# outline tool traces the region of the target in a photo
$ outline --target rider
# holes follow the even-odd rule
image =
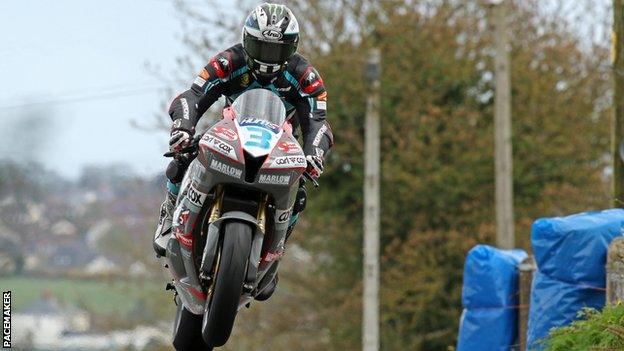
[[[225,95],[228,104],[245,91],[249,89],[260,88],[271,90],[282,98],[287,110],[288,116],[294,127],[300,126],[303,138],[303,148],[308,165],[307,170],[315,179],[323,173],[323,159],[333,143],[333,136],[326,118],[326,103],[327,95],[322,78],[313,66],[302,56],[296,53],[299,40],[299,24],[291,10],[284,5],[265,3],[256,7],[246,19],[242,33],[242,44],[237,44],[214,56],[196,77],[190,89],[177,96],[170,105],[169,113],[173,122],[169,144],[170,151],[177,152],[188,146],[195,133],[195,127],[199,119],[220,96]],[[165,250],[163,246],[171,232],[172,220],[172,213],[183,175],[190,161],[181,162],[179,159],[172,161],[167,170],[167,194],[160,210],[160,217],[154,239],[154,248],[158,255],[164,256]],[[292,218],[297,218],[297,210],[301,211],[305,202],[305,188],[299,191]]]

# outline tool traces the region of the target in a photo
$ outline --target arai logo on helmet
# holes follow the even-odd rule
[[[269,29],[265,29],[267,30],[262,31],[262,35],[266,38],[269,39],[278,40],[282,38],[283,36],[281,32],[277,30]]]

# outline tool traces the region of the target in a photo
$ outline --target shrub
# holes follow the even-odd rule
[[[545,341],[546,350],[553,351],[592,350],[624,350],[624,304],[619,304],[616,306],[607,306],[601,312],[593,309],[585,309],[578,313],[581,319],[572,323],[571,325],[552,330],[550,334],[549,339]]]

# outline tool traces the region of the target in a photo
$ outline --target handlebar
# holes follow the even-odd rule
[[[305,180],[304,181],[304,183],[308,181],[308,180],[312,182],[314,186],[318,188],[319,187],[319,183],[317,181],[308,171],[304,171],[303,176],[305,177],[301,179]]]

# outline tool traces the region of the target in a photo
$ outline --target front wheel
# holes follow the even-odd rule
[[[251,241],[252,229],[247,223],[232,221],[225,223],[223,243],[213,292],[209,303],[209,307],[204,315],[202,333],[203,338],[207,344],[218,347],[224,345],[230,336],[237,312],[247,268],[247,263],[251,248]]]

